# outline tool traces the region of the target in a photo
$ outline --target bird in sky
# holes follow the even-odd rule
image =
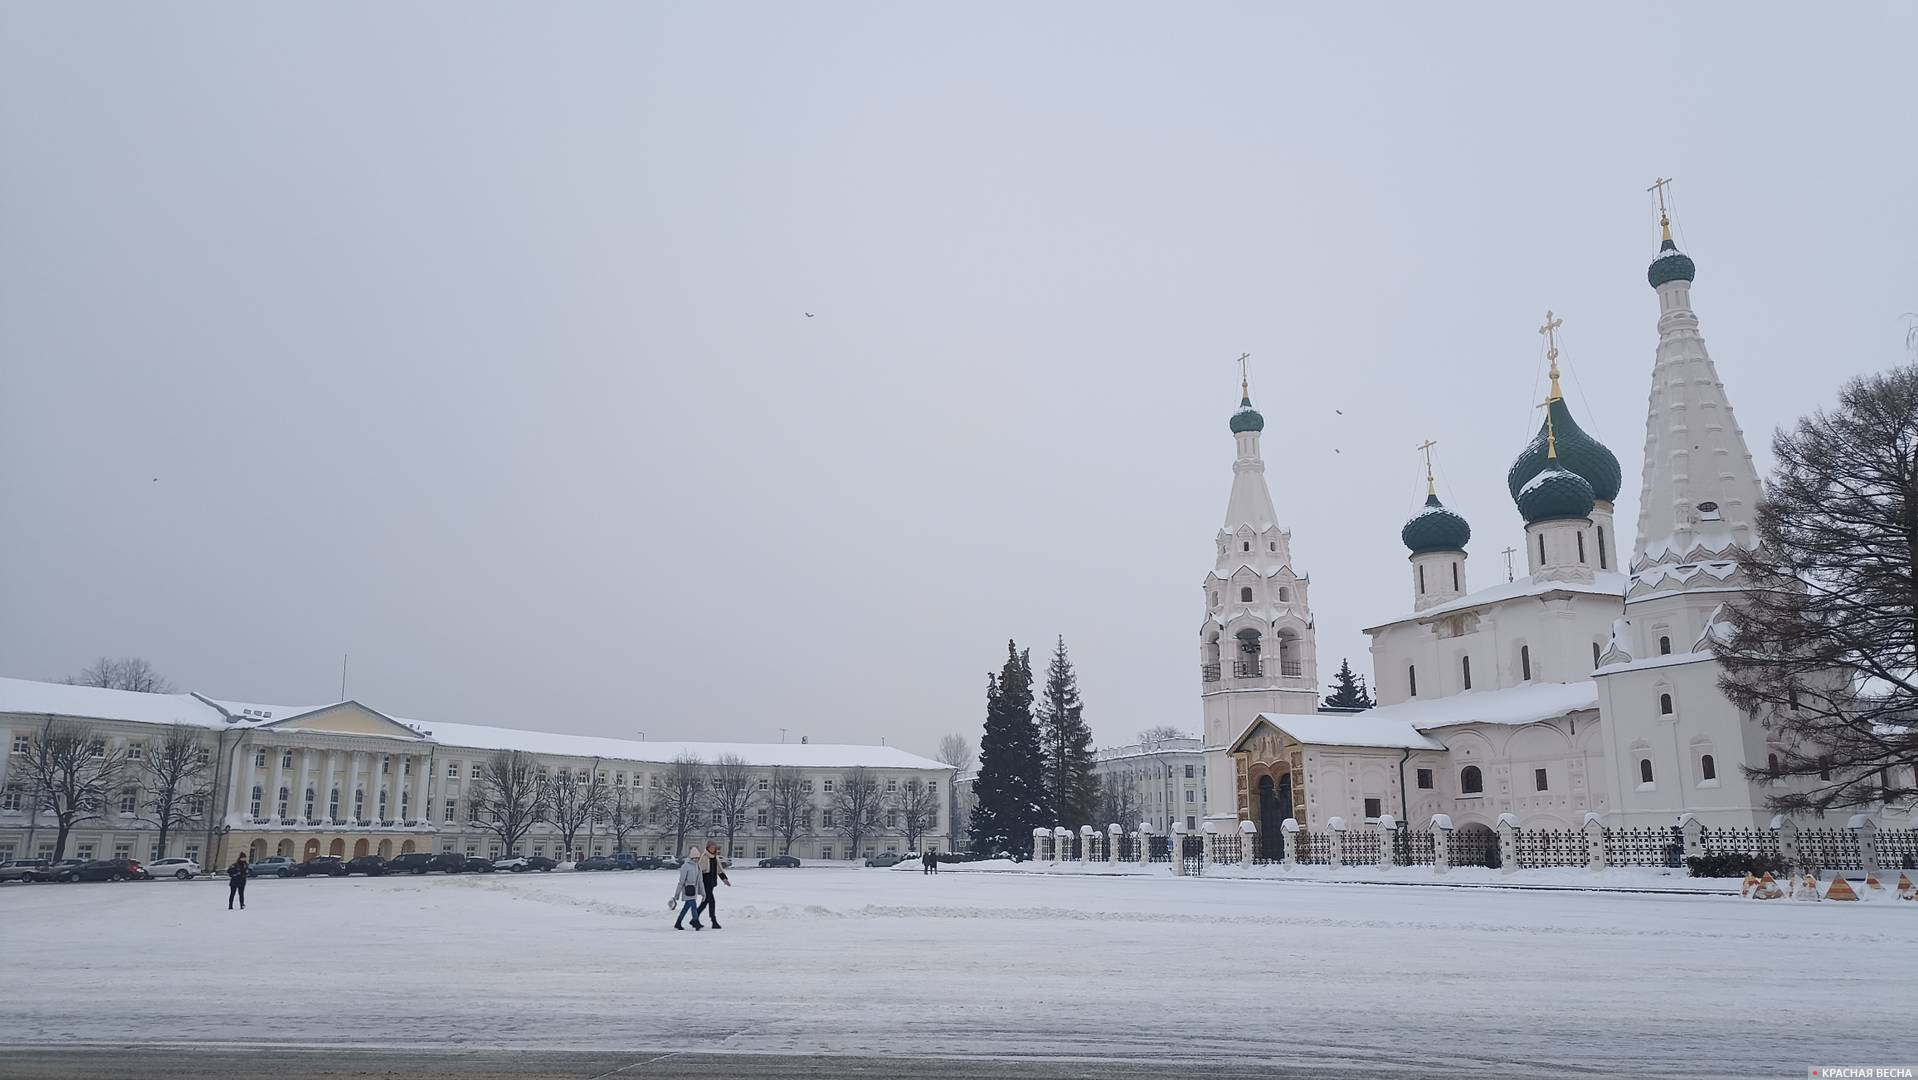
[[[810,318],[815,317],[813,313],[809,312],[804,312],[805,317]]]

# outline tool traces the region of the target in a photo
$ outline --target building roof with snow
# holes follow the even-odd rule
[[[1624,574],[1608,571],[1595,571],[1593,582],[1587,583],[1571,580],[1545,580],[1528,576],[1475,591],[1457,599],[1365,628],[1363,632],[1370,633],[1408,621],[1428,620],[1440,616],[1474,609],[1526,597],[1546,597],[1552,594],[1589,594],[1623,599],[1629,580]]]
[[[1405,724],[1421,732],[1471,724],[1519,725],[1554,719],[1576,712],[1598,709],[1598,693],[1595,681],[1588,679],[1565,683],[1536,683],[1495,690],[1469,691],[1440,698],[1414,699],[1370,710],[1366,717]]]
[[[1378,717],[1379,709],[1365,712],[1330,714],[1298,714],[1260,713],[1228,747],[1228,753],[1237,752],[1249,738],[1265,728],[1276,730],[1301,744],[1313,745],[1401,749],[1445,750],[1444,744],[1424,734],[1401,717]]]

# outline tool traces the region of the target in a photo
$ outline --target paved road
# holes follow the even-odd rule
[[[1270,1080],[1291,1076],[1329,1078],[1399,1075],[1488,1077],[1499,1074],[1480,1067],[1459,1071],[1385,1063],[1360,1070],[1349,1065],[1306,1068],[1190,1061],[1108,1062],[1068,1060],[1002,1060],[963,1058],[890,1058],[529,1050],[436,1050],[256,1048],[207,1051],[129,1046],[8,1047],[0,1059],[0,1080],[91,1080],[104,1076],[161,1080],[201,1080],[205,1077],[289,1076],[325,1080],[404,1077],[427,1080],[611,1080],[622,1077],[649,1080],[819,1080],[826,1078],[922,1078],[932,1080],[1136,1080],[1202,1073],[1207,1080]]]

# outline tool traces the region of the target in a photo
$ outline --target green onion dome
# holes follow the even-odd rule
[[[1649,284],[1654,288],[1675,280],[1692,281],[1696,274],[1694,261],[1678,250],[1672,240],[1668,237],[1662,241],[1659,253],[1648,267],[1647,276]]]
[[[1556,431],[1558,465],[1577,474],[1585,480],[1596,500],[1610,503],[1616,500],[1622,484],[1622,473],[1618,460],[1610,450],[1579,427],[1562,397],[1550,404],[1551,417],[1516,459],[1508,471],[1508,488],[1515,502],[1528,482],[1545,470],[1549,463],[1548,431]]]
[[[1594,507],[1594,495],[1591,485],[1581,476],[1553,462],[1523,485],[1517,496],[1518,509],[1528,525],[1550,520],[1588,518]]]
[[[1240,408],[1231,416],[1230,429],[1235,434],[1246,432],[1260,432],[1263,428],[1263,416],[1252,407],[1248,395],[1242,398]]]
[[[1462,516],[1443,506],[1435,494],[1429,494],[1423,509],[1405,523],[1401,531],[1401,540],[1414,555],[1446,551],[1463,551],[1471,536],[1470,526]]]

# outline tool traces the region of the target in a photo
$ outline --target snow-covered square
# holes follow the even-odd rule
[[[1288,881],[901,871],[808,867],[792,870],[739,869],[719,897],[723,931],[674,932],[667,906],[672,876],[656,872],[263,880],[252,883],[247,911],[227,911],[223,882],[6,886],[0,893],[6,964],[0,964],[0,1038],[11,1044],[294,1045],[677,1049],[765,1054],[939,1055],[1265,1063],[1292,1068],[1379,1065],[1399,1072],[1563,1075],[1569,1071],[1784,1075],[1813,1062],[1918,1059],[1913,962],[1918,904],[1748,903],[1726,895],[1652,895]]]

